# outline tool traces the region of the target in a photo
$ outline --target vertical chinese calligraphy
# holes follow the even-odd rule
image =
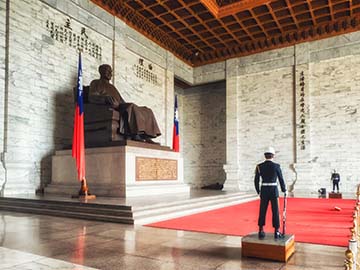
[[[302,70],[300,73],[299,85],[300,87],[300,97],[299,101],[300,117],[300,122],[299,126],[300,134],[300,148],[301,150],[305,150],[306,130],[306,120],[305,107],[306,109],[305,102],[305,78],[304,73]]]
[[[140,58],[138,62],[138,64],[134,64],[133,66],[134,72],[136,76],[137,77],[155,85],[159,85],[159,82],[157,74],[156,75],[153,71],[154,68],[152,64],[148,64],[147,67],[144,62],[144,59]]]
[[[46,28],[49,33],[51,38],[64,44],[88,54],[96,59],[101,60],[102,56],[102,50],[101,46],[90,40],[86,32],[86,28],[82,26],[80,34],[73,30],[70,19],[68,18],[63,25],[59,24],[49,18],[46,22]]]

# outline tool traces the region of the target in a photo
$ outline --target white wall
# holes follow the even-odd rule
[[[292,67],[285,67],[268,71],[243,75],[239,76],[237,89],[239,108],[238,116],[240,122],[239,126],[240,142],[238,147],[242,179],[240,179],[243,188],[247,188],[248,185],[253,179],[256,164],[264,160],[263,151],[269,146],[273,146],[277,151],[276,160],[282,165],[284,177],[288,179],[292,177],[292,172],[289,166],[293,161],[293,140],[294,136],[293,127],[293,110]]]
[[[341,190],[355,191],[355,184],[359,183],[360,177],[359,169],[360,163],[360,149],[359,145],[360,127],[359,123],[360,103],[360,86],[359,82],[360,68],[360,55],[353,55],[319,62],[311,63],[310,67],[311,73],[311,83],[310,87],[311,95],[311,125],[312,157],[316,160],[317,170],[314,171],[314,180],[321,186],[329,186],[331,169],[335,169],[341,174]]]
[[[4,138],[5,128],[4,124],[5,112],[5,95],[6,97],[5,90],[5,46],[6,30],[6,0],[0,0],[0,153],[4,153]],[[0,156],[0,193],[1,195],[1,190],[4,183],[6,179],[5,174],[5,170],[3,166],[3,156]]]
[[[281,164],[288,183],[294,185],[295,189],[312,191],[330,184],[329,177],[331,169],[338,169],[343,179],[341,188],[345,191],[353,191],[360,178],[358,138],[360,134],[359,119],[359,91],[360,31],[335,37],[230,60],[193,69],[163,49],[88,0],[44,0],[10,1],[9,63],[8,98],[5,104],[5,0],[0,0],[0,109],[8,108],[6,116],[4,109],[0,111],[0,151],[4,161],[0,167],[0,182],[5,181],[4,165],[7,173],[7,193],[31,192],[50,180],[50,158],[54,150],[71,145],[73,111],[72,88],[76,84],[77,68],[77,52],[75,48],[52,38],[46,26],[46,21],[50,19],[61,25],[69,18],[74,31],[78,33],[85,27],[87,35],[102,47],[102,60],[83,53],[84,85],[99,77],[97,67],[104,62],[114,66],[114,84],[125,99],[153,109],[163,134],[159,140],[162,144],[171,146],[174,94],[174,75],[191,84],[202,84],[226,79],[226,94],[222,88],[195,88],[183,93],[181,98],[183,115],[185,121],[183,137],[187,138],[184,155],[189,168],[194,164],[199,167],[188,173],[188,182],[196,186],[209,182],[209,172],[216,177],[210,181],[222,178],[220,160],[224,165],[227,186],[236,186],[242,190],[253,190],[253,173],[256,163],[262,160],[262,149],[271,144],[278,150],[277,159]],[[306,124],[305,149],[301,149],[299,95],[299,76],[302,71],[305,75],[305,112]],[[138,77],[134,69],[141,57],[147,69],[151,64],[158,79],[156,84]],[[213,135],[210,131],[216,130],[217,125],[227,132]],[[215,145],[219,152],[213,153],[204,149]],[[202,120],[194,127],[187,123],[196,123],[195,119]],[[225,118],[215,118],[225,110]],[[208,120],[209,126],[203,127],[204,118]],[[216,167],[216,173],[210,171],[209,166]],[[200,107],[204,109],[201,115],[196,111]],[[217,139],[225,135],[226,142]],[[198,125],[204,134],[198,133]],[[226,148],[226,161],[223,153]],[[200,138],[205,144],[198,143]]]
[[[332,169],[337,169],[342,177],[342,192],[354,192],[360,178],[360,151],[358,140],[360,136],[359,115],[359,104],[360,98],[358,74],[360,55],[360,37],[358,32],[341,36],[262,53],[227,61],[227,160],[224,168],[227,174],[226,186],[230,189],[253,190],[254,166],[263,159],[263,149],[269,145],[274,146],[277,151],[276,159],[282,166],[288,185],[293,187],[295,191],[317,192],[320,187],[331,188],[330,175]],[[301,124],[301,90],[304,94],[303,117],[305,121],[303,131]],[[302,73],[305,84],[302,90],[299,82]],[[301,131],[305,132],[303,140]]]
[[[225,81],[216,83],[202,85],[181,90],[177,89],[178,99],[180,110],[179,120],[180,126],[180,137],[181,147],[180,151],[184,158],[184,181],[194,187],[200,187],[218,183],[223,184],[225,179],[225,174],[222,167],[225,162],[226,154],[226,130],[225,126],[226,122],[226,103],[225,105],[226,96]]]

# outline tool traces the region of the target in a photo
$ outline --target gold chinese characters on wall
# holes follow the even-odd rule
[[[93,41],[89,38],[85,27],[81,27],[80,33],[73,29],[71,23],[69,18],[62,24],[57,23],[51,19],[46,20],[46,28],[49,33],[51,38],[57,41],[67,45],[80,51],[86,53],[95,58],[99,60],[103,59],[102,58],[102,50],[101,46]]]
[[[136,181],[148,181],[171,180],[177,180],[178,176],[177,175],[177,160],[166,159],[154,158],[140,157],[136,157]]]
[[[149,63],[145,63],[144,59],[140,58],[139,57],[138,63],[133,65],[133,68],[135,76],[143,80],[156,86],[160,86],[161,84],[157,74],[155,72],[153,64]]]

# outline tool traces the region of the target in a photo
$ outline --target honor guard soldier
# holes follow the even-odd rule
[[[282,237],[282,235],[279,230],[280,226],[279,213],[279,205],[278,200],[279,194],[277,184],[277,179],[279,179],[280,184],[282,192],[286,193],[286,186],[283,178],[281,169],[279,164],[273,162],[275,151],[273,147],[269,147],[264,153],[265,161],[257,165],[256,168],[254,182],[257,193],[260,194],[260,208],[258,221],[259,231],[258,235],[259,239],[265,239],[265,233],[263,229],[265,222],[266,214],[269,202],[271,202],[272,214],[272,224],[275,230],[274,237],[276,239]],[[260,185],[260,176],[262,180]]]
[[[333,185],[333,189],[332,191],[334,194],[335,190],[335,186],[337,190],[337,193],[339,193],[339,186],[340,178],[340,174],[336,172],[336,171],[334,168],[332,175],[331,174],[331,178]]]

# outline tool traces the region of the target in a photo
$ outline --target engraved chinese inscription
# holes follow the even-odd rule
[[[78,50],[88,54],[96,59],[101,60],[102,58],[102,50],[101,46],[97,44],[89,38],[85,27],[81,27],[80,34],[72,28],[70,19],[69,18],[65,20],[64,24],[57,23],[53,20],[49,19],[46,22],[46,28],[49,33],[51,38]]]
[[[166,159],[154,158],[140,157],[136,157],[136,181],[146,181],[169,180],[177,180],[177,160]]]
[[[301,150],[305,150],[306,129],[306,124],[305,105],[305,89],[304,91],[305,85],[305,80],[304,73],[303,70],[300,74],[299,84],[300,86],[300,97],[299,101],[300,117],[300,122],[299,126],[300,134],[300,148]]]

